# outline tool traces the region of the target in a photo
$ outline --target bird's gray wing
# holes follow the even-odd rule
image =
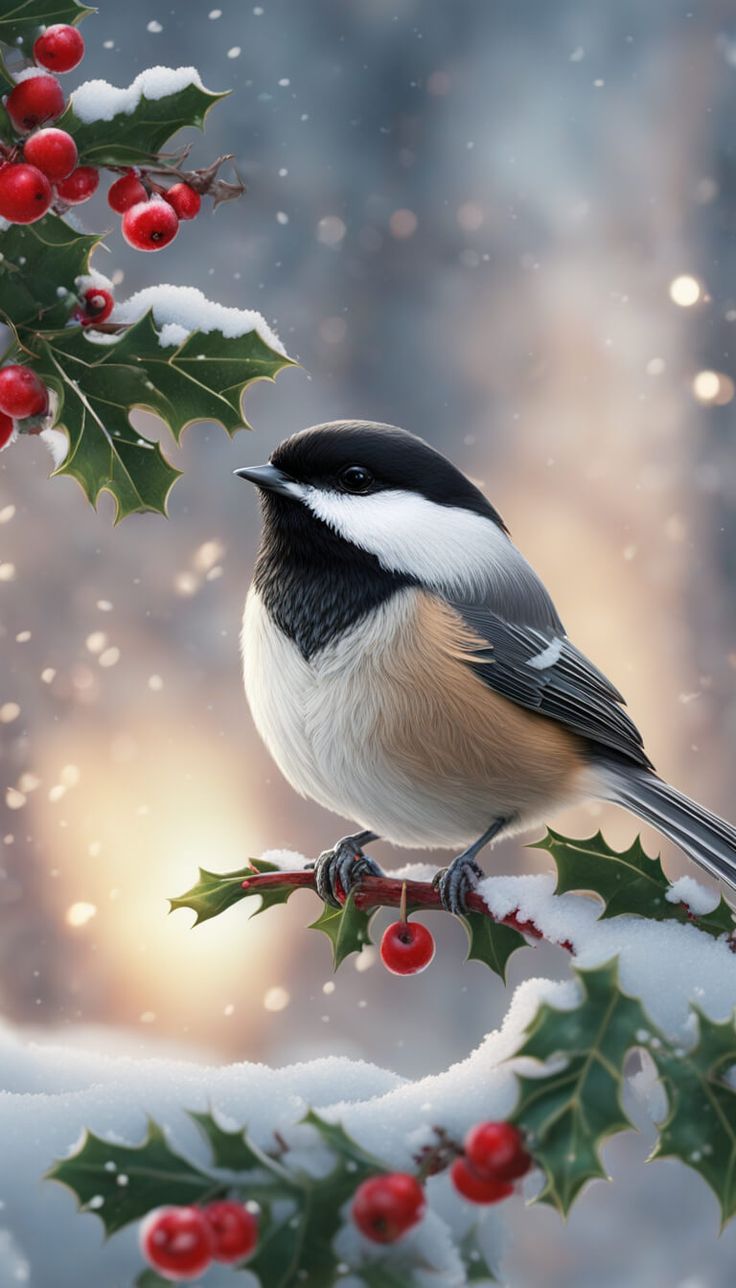
[[[569,641],[560,624],[528,624],[509,620],[488,603],[461,603],[448,601],[479,641],[478,645],[469,655],[469,664],[488,686],[521,706],[559,722],[603,751],[616,753],[641,766],[652,767],[643,749],[641,734],[623,708],[623,697],[604,675]]]

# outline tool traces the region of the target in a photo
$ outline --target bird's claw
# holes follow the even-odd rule
[[[467,911],[467,896],[476,889],[479,882],[484,876],[484,872],[472,856],[461,854],[446,868],[439,871],[433,879],[433,884],[438,891],[443,909],[455,915],[461,915]]]
[[[352,837],[344,837],[331,849],[323,852],[313,864],[317,892],[325,903],[336,908],[342,907],[348,894],[361,877],[367,874],[378,876],[382,875],[380,867],[366,855],[358,842]]]

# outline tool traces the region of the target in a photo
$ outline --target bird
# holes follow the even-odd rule
[[[477,857],[490,842],[540,824],[556,811],[591,799],[619,804],[660,831],[706,871],[736,891],[736,829],[658,777],[617,687],[569,640],[547,588],[513,542],[503,519],[482,491],[441,453],[419,437],[396,426],[366,421],[333,421],[295,432],[275,449],[267,464],[234,471],[259,490],[262,514],[261,539],[243,617],[241,645],[245,691],[255,726],[283,775],[297,792],[355,823],[358,829],[322,852],[313,864],[317,889],[325,902],[337,908],[362,877],[382,871],[365,848],[380,838],[398,847],[450,849],[456,856],[434,879],[443,908],[460,915],[484,874]]]

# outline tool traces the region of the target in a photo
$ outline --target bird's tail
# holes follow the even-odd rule
[[[736,828],[666,783],[650,771],[633,766],[608,762],[605,768],[606,791],[604,797],[627,808],[668,837],[710,874],[722,880],[736,891]]]

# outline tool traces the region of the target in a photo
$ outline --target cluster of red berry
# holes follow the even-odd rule
[[[12,364],[0,369],[0,451],[7,445],[13,433],[16,420],[23,420],[44,415],[48,409],[49,401],[48,392],[42,381],[28,366]]]
[[[473,1127],[465,1138],[463,1155],[455,1159],[450,1172],[454,1187],[466,1199],[477,1204],[491,1204],[507,1197],[513,1192],[514,1183],[529,1171],[533,1163],[519,1131],[511,1124],[504,1122],[484,1122]],[[353,1221],[364,1236],[374,1242],[389,1244],[398,1240],[420,1221],[426,1206],[424,1188],[418,1178],[408,1173],[392,1173],[370,1178],[359,1186],[354,1197],[351,1211]]]
[[[140,1248],[151,1266],[163,1275],[176,1281],[197,1279],[214,1261],[226,1264],[240,1263],[252,1254],[258,1243],[258,1220],[248,1208],[233,1200],[217,1200],[201,1208],[190,1206],[175,1206],[153,1210],[143,1222],[140,1231]]]
[[[248,1208],[233,1200],[218,1200],[201,1208],[192,1206],[167,1207],[152,1211],[140,1227],[140,1246],[147,1261],[156,1270],[177,1282],[197,1278],[215,1261],[227,1264],[241,1263],[252,1254],[258,1243],[258,1219]],[[532,1159],[517,1128],[506,1122],[483,1122],[472,1128],[464,1140],[464,1154],[452,1163],[451,1179],[458,1192],[473,1203],[491,1204],[512,1194],[514,1183],[532,1167]],[[423,1182],[413,1174],[396,1172],[370,1177],[357,1188],[351,1206],[351,1219],[362,1234],[373,1242],[392,1245],[422,1220],[427,1205]]]
[[[78,155],[74,139],[66,131],[48,126],[62,114],[66,105],[63,89],[51,71],[65,73],[78,66],[84,55],[84,40],[78,28],[64,24],[57,24],[47,28],[34,42],[33,53],[37,67],[17,82],[5,100],[5,106],[12,125],[21,137],[15,146],[5,150],[4,163],[0,172],[0,215],[11,222],[25,224],[34,222],[44,216],[56,198],[69,205],[78,204],[90,198],[98,186],[99,176],[96,168],[77,165]]]
[[[166,189],[155,183],[144,171],[141,175],[131,169],[112,184],[108,193],[108,203],[112,209],[123,216],[121,228],[124,238],[136,249],[147,251],[159,250],[171,243],[178,233],[179,223],[196,217],[201,207],[201,195],[186,182],[179,182]]]
[[[0,216],[13,223],[30,224],[43,217],[56,201],[60,208],[82,204],[92,197],[99,185],[98,168],[79,164],[77,146],[71,134],[50,124],[62,114],[66,105],[63,89],[52,72],[66,73],[79,65],[85,52],[84,39],[77,28],[63,23],[48,27],[34,42],[33,53],[36,65],[17,82],[4,101],[8,116],[19,137],[12,147],[3,147],[0,171]],[[138,250],[155,251],[173,242],[181,221],[195,218],[201,208],[201,195],[186,182],[177,182],[167,189],[152,181],[147,174],[130,170],[112,184],[107,198],[112,209],[123,215],[122,232],[129,244]]]
[[[511,1124],[502,1121],[479,1123],[469,1131],[464,1141],[464,1154],[455,1160],[451,1168],[451,1179],[458,1192],[471,1202],[482,1204],[492,1204],[509,1196],[513,1191],[513,1183],[525,1175],[532,1167],[532,1159],[517,1128]]]

